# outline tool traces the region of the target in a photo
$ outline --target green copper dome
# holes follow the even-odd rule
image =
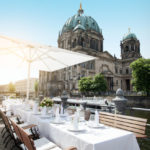
[[[135,34],[130,32],[130,28],[128,32],[128,33],[123,36],[123,40],[132,39],[137,39],[136,35]]]
[[[80,24],[79,24],[72,30],[74,31],[78,29],[85,30],[86,30],[85,27]]]
[[[95,31],[99,33],[102,33],[102,31],[99,27],[97,23],[92,17],[83,15],[83,10],[81,5],[80,4],[80,9],[79,9],[77,14],[69,18],[64,25],[62,29],[61,34],[66,32],[68,31],[72,31],[72,30],[74,31],[78,29],[79,28],[83,30],[91,30]]]

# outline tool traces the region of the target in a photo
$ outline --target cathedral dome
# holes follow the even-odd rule
[[[130,32],[130,28],[129,31],[129,32],[123,36],[123,41],[129,39],[136,39],[137,41],[137,38],[135,34]]]
[[[64,25],[61,31],[61,34],[66,32],[69,31],[74,31],[78,29],[78,28],[84,30],[92,30],[99,33],[102,33],[102,31],[99,27],[97,23],[91,16],[87,16],[83,15],[83,10],[81,4],[80,5],[80,9],[79,9],[77,14],[69,18]]]

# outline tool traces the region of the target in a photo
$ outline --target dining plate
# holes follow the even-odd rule
[[[48,119],[52,117],[48,115],[41,115],[40,118],[44,119]]]
[[[70,127],[69,126],[68,131],[75,132],[81,132],[86,131],[85,128],[80,128],[80,127],[77,129],[72,128],[74,127]]]
[[[67,117],[67,114],[60,114],[60,117]]]
[[[40,112],[34,113],[33,111],[33,115],[40,115],[41,113]]]
[[[57,121],[53,120],[52,122],[51,120],[51,123],[56,124],[64,124],[66,122],[64,121]]]

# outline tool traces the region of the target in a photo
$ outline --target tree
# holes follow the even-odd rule
[[[15,90],[15,86],[11,81],[8,86],[8,90],[10,93],[15,92],[16,88]]]
[[[88,93],[92,91],[92,89],[93,81],[91,77],[84,77],[80,79],[79,82],[79,89],[82,93],[86,94],[90,94]]]
[[[146,59],[140,58],[136,60],[137,61],[132,62],[130,66],[132,70],[132,82],[134,89],[134,90],[138,92],[139,91],[145,92],[147,93],[147,97],[150,93],[150,59]]]
[[[92,77],[84,77],[79,80],[79,89],[82,93],[87,94],[91,93],[89,92],[93,93],[97,93],[104,92],[107,90],[107,85],[106,80],[105,80],[103,75],[102,74],[98,74],[97,76],[96,74],[92,80]]]
[[[93,82],[93,90],[95,93],[104,92],[107,90],[107,83],[103,75],[101,74],[97,74],[99,75],[95,75]]]
[[[34,84],[34,87],[35,95],[37,98],[38,93],[38,89],[39,83],[37,79]]]

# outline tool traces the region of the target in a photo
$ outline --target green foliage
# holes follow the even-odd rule
[[[107,85],[106,80],[105,80],[103,75],[101,74],[96,75],[94,78],[90,77],[84,77],[79,80],[79,89],[82,93],[87,94],[91,93],[89,92],[96,93],[105,92],[107,89]]]
[[[101,74],[99,74],[95,76],[94,79],[93,84],[93,88],[94,92],[105,92],[107,89],[107,84],[106,80],[105,80],[103,75]]]
[[[46,106],[47,107],[52,107],[54,102],[53,101],[52,99],[45,97],[40,103],[41,108],[42,107]]]
[[[139,91],[146,92],[148,96],[150,92],[150,59],[146,59],[140,58],[138,59],[132,63],[131,63],[130,67],[132,68],[132,82],[134,89],[134,90],[138,92]]]
[[[92,91],[93,81],[91,77],[84,77],[80,79],[79,82],[79,90],[83,93],[88,93]]]
[[[16,88],[15,90],[15,86],[11,81],[8,86],[8,91],[12,93],[13,92],[15,92]]]

